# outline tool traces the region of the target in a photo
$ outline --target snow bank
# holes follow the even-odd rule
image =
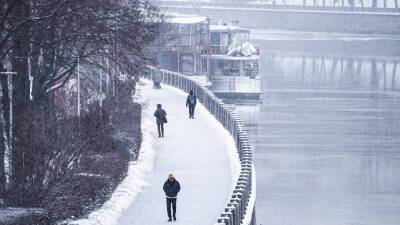
[[[149,119],[145,117],[143,112],[149,109],[144,97],[142,95],[139,87],[134,97],[135,101],[142,105],[142,119],[141,123],[142,129],[142,140],[138,161],[130,161],[128,169],[128,173],[124,180],[118,186],[109,200],[104,203],[102,207],[94,211],[87,216],[87,218],[83,218],[78,220],[69,222],[70,225],[113,225],[117,224],[118,219],[123,212],[134,202],[139,192],[141,192],[144,187],[149,185],[145,180],[146,175],[152,170],[153,166],[155,153],[152,147],[152,141],[153,143],[151,132],[152,124]]]

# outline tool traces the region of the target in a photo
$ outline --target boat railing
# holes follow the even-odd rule
[[[223,55],[227,53],[228,51],[229,46],[223,45],[211,45],[210,48],[210,54],[215,55]]]
[[[224,128],[228,130],[235,142],[240,163],[240,169],[238,177],[235,178],[234,188],[223,210],[213,225],[256,225],[255,210],[256,184],[255,175],[255,171],[252,158],[252,148],[242,122],[238,115],[227,106],[222,100],[217,97],[207,88],[202,85],[197,81],[189,77],[179,73],[165,70],[161,70],[162,76],[161,82],[180,89],[186,92],[193,90],[196,94],[198,99],[211,114],[222,124]],[[144,78],[152,80],[155,68],[149,66],[147,72],[143,73]]]

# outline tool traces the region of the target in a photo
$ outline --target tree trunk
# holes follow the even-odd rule
[[[395,8],[398,9],[398,0],[394,0]]]
[[[377,70],[377,64],[376,59],[372,59],[371,62],[371,88],[374,90],[378,89],[379,83],[379,74]]]
[[[383,70],[383,87],[384,85],[383,89],[386,90],[387,83],[386,78],[387,80],[387,77],[386,63],[384,60],[382,64]]]
[[[306,67],[306,58],[304,54],[302,57],[301,75],[301,82],[303,86],[304,84],[304,80],[306,79],[304,79]]]
[[[8,144],[4,142],[3,131],[7,127],[3,127],[1,122],[0,124],[0,199],[5,199],[6,187],[7,186],[6,181],[6,176],[5,171],[6,173],[4,161],[5,157],[5,151],[6,147],[5,144]],[[0,80],[0,81],[2,88],[3,93],[2,97],[3,103],[6,98],[4,95],[4,90],[8,88],[3,88],[3,83],[7,81],[6,80],[5,75],[1,75]],[[1,108],[0,113],[4,113],[6,109],[4,107],[0,107]],[[3,65],[1,61],[0,65]],[[8,94],[8,89],[6,93]],[[7,103],[7,107],[8,109],[8,105]],[[5,69],[2,70],[5,71]]]
[[[13,206],[23,206],[25,195],[24,184],[26,180],[25,177],[25,171],[24,167],[25,163],[25,154],[24,149],[20,143],[26,138],[20,135],[19,129],[24,122],[25,121],[21,117],[29,102],[29,80],[27,66],[27,60],[29,45],[29,40],[27,36],[28,27],[20,28],[26,32],[21,31],[14,39],[14,50],[12,60],[13,69],[17,74],[12,76],[12,87],[9,88],[12,90],[12,96],[11,100],[12,108],[10,115],[12,119],[10,123],[11,131],[10,137],[12,147],[11,158],[12,166],[11,164],[12,172],[10,194],[6,195],[11,197],[9,203]],[[22,20],[29,16],[29,10],[28,3],[21,1],[17,5],[18,7],[15,11],[16,17]]]
[[[2,134],[3,130],[3,128],[0,124],[0,199],[5,199],[6,187],[6,181],[5,166],[4,162],[5,156],[5,147],[4,138]]]
[[[392,77],[391,86],[392,90],[395,90],[396,88],[396,76],[397,62],[394,62],[392,73]]]
[[[372,0],[372,8],[377,8],[377,0]]]
[[[356,72],[357,80],[357,86],[359,86],[361,78],[362,68],[363,63],[362,59],[359,59],[357,66]]]
[[[386,8],[387,8],[387,0],[383,0],[383,7]]]
[[[355,3],[355,1],[353,0],[348,0],[348,2],[351,8],[353,8]]]

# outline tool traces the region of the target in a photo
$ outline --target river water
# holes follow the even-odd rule
[[[252,30],[253,42],[259,45],[261,50],[260,70],[263,76],[263,94],[261,103],[236,103],[235,106],[246,126],[247,131],[254,146],[254,159],[257,172],[257,223],[264,225],[400,225],[400,37],[390,36],[308,33],[301,33],[278,31]]]

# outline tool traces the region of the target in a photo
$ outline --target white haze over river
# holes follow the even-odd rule
[[[263,89],[262,104],[237,104],[236,108],[246,125],[248,133],[255,148],[255,164],[257,172],[257,223],[264,225],[400,225],[400,51],[396,48],[400,47],[400,37],[387,36],[349,35],[254,30],[253,34],[254,42],[261,47],[261,56],[260,65],[263,78]]]

